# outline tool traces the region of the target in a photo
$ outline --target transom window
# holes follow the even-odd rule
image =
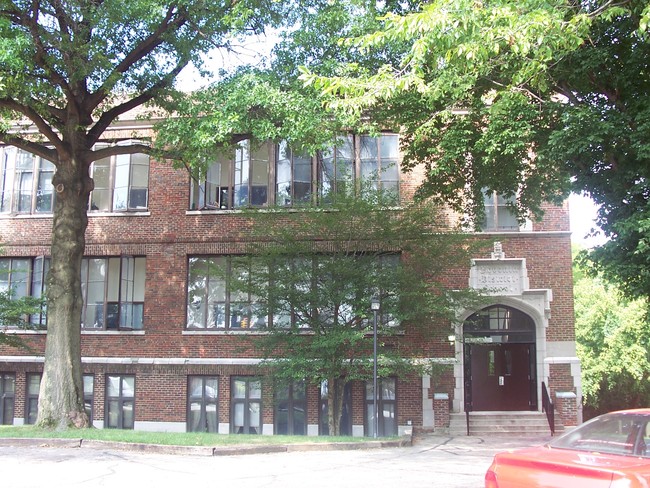
[[[187,430],[190,432],[205,432],[218,433],[218,378],[214,376],[190,376],[188,379],[188,393]]]
[[[385,133],[378,136],[358,135],[343,135],[335,147],[311,155],[292,147],[285,141],[275,144],[265,143],[257,147],[247,140],[240,142],[232,154],[217,154],[216,161],[208,169],[206,175],[198,181],[192,181],[190,203],[191,210],[227,209],[276,205],[286,207],[313,204],[326,205],[332,202],[336,194],[357,191],[357,182],[361,182],[361,190],[378,192],[386,203],[397,203],[399,199],[399,162],[398,135]]]
[[[231,433],[236,434],[262,434],[261,402],[262,396],[262,388],[260,379],[252,377],[233,377],[231,381]]]
[[[129,375],[107,375],[106,380],[106,403],[105,428],[130,429],[134,429],[135,387],[135,376]]]
[[[82,262],[81,280],[84,305],[82,312],[82,329],[143,329],[144,294],[146,263],[146,257],[137,257],[123,256],[106,258],[84,258]]]
[[[137,153],[113,156],[94,161],[91,166],[91,173],[94,183],[94,188],[91,194],[89,204],[89,211],[108,212],[143,211],[148,208],[148,188],[150,157],[145,154]],[[132,140],[120,144],[126,145],[131,144]]]
[[[45,213],[52,213],[54,194],[52,184],[52,179],[56,168],[53,163],[22,150],[9,146],[1,147],[0,158],[0,189],[1,193],[0,204],[0,212],[28,214]]]

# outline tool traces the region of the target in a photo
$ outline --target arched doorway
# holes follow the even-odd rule
[[[535,323],[530,316],[514,308],[501,305],[494,305],[483,309],[467,318],[463,325],[464,349],[464,377],[465,411],[492,411],[537,410]]]

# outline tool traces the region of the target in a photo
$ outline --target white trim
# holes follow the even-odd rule
[[[83,364],[132,364],[136,365],[140,364],[147,365],[258,365],[264,360],[260,358],[148,358],[118,357],[82,357],[81,360]],[[38,356],[0,356],[0,362],[17,363],[43,363],[45,358]]]

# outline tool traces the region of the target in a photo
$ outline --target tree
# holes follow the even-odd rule
[[[613,410],[646,406],[650,400],[650,326],[648,319],[647,303],[641,299],[630,300],[622,296],[617,286],[601,278],[595,278],[581,272],[579,264],[575,263],[574,267],[575,283],[574,289],[575,297],[577,351],[582,367],[585,415],[589,417]]]
[[[84,249],[89,195],[93,188],[88,168],[93,161],[113,155],[153,152],[148,144],[96,146],[112,123],[126,113],[151,102],[170,107],[175,95],[173,83],[180,71],[192,61],[200,66],[200,54],[210,49],[231,49],[236,35],[257,32],[288,18],[289,3],[270,0],[243,0],[225,3],[188,0],[173,2],[108,0],[104,1],[71,0],[66,2],[50,1],[3,0],[0,4],[0,34],[2,38],[0,57],[0,106],[3,122],[0,128],[0,140],[53,162],[56,168],[53,184],[56,191],[51,251],[51,269],[47,283],[48,329],[43,376],[39,398],[38,425],[62,428],[88,426],[88,420],[84,412],[80,352],[80,324],[81,310],[80,267]]]
[[[0,344],[21,348],[26,348],[27,346],[23,340],[18,336],[14,334],[6,334],[7,327],[17,327],[23,329],[27,329],[31,327],[29,319],[31,314],[38,313],[42,304],[41,300],[31,297],[24,297],[16,298],[15,293],[11,290],[0,291]]]
[[[588,194],[600,206],[598,223],[610,242],[588,253],[597,269],[618,280],[623,291],[634,296],[650,296],[648,229],[650,148],[647,136],[650,111],[648,106],[650,49],[647,31],[650,6],[639,0],[581,2],[528,0],[514,2],[510,0],[443,0],[424,3],[421,8],[404,15],[385,15],[382,28],[368,35],[346,39],[346,45],[363,57],[395,44],[406,46],[398,60],[370,70],[362,65],[342,65],[337,76],[312,68],[303,70],[303,81],[329,95],[338,96],[329,106],[404,127],[405,168],[425,164],[427,174],[418,195],[432,197],[469,216],[468,222],[481,222],[485,191],[495,191],[509,199],[520,217],[539,216],[542,201],[560,202],[571,191]]]
[[[263,354],[262,372],[282,384],[302,381],[319,386],[326,381],[328,386],[328,425],[330,435],[339,435],[344,387],[353,380],[372,380],[373,322],[370,301],[373,296],[380,300],[378,358],[378,376],[402,375],[415,371],[431,373],[432,365],[425,360],[430,357],[427,339],[433,337],[447,338],[448,327],[435,324],[449,324],[457,307],[478,297],[470,291],[448,290],[444,284],[444,277],[455,265],[462,266],[469,260],[467,236],[451,232],[443,217],[429,204],[407,205],[398,210],[381,207],[376,192],[367,191],[357,195],[337,193],[329,208],[306,208],[301,212],[272,211],[252,212],[252,234],[244,256],[229,262],[209,260],[196,264],[196,294],[202,296],[205,288],[202,276],[222,272],[224,284],[228,275],[231,297],[236,294],[245,306],[241,316],[242,326],[264,328],[268,333],[251,339]],[[410,335],[413,346],[404,350],[398,338],[404,334]],[[270,315],[274,318],[270,325],[264,321]],[[229,265],[229,275],[224,272]]]

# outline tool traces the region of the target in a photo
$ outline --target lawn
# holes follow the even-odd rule
[[[184,446],[212,446],[244,444],[252,444],[265,445],[307,443],[340,442],[364,442],[370,439],[361,437],[299,436],[267,435],[234,435],[203,433],[175,433],[153,432],[113,429],[91,429],[59,431],[55,430],[38,428],[33,426],[4,426],[0,427],[0,438],[63,438],[152,444]]]

